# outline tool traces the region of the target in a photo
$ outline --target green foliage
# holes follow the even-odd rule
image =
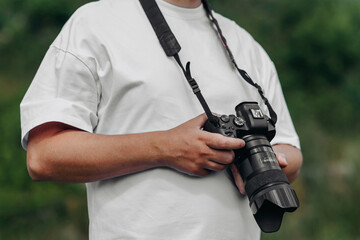
[[[360,63],[360,14],[360,2],[351,0],[303,0],[288,1],[284,0],[257,1],[242,1],[226,0],[225,4],[214,2],[215,7],[219,6],[222,12],[234,19],[254,36],[268,52],[277,67],[286,97],[294,118],[299,120],[305,115],[321,123],[320,126],[326,129],[331,129],[339,134],[343,134],[344,129],[339,126],[354,125],[350,131],[360,131],[360,124],[353,124],[360,121],[360,84],[358,80]],[[324,117],[331,116],[335,109],[337,117]]]
[[[213,7],[219,12],[233,19],[251,33],[258,42],[266,49],[277,67],[289,108],[301,140],[304,157],[304,163],[301,177],[293,184],[301,201],[301,208],[294,213],[285,215],[283,225],[279,232],[271,234],[263,234],[263,239],[291,239],[295,240],[312,239],[322,240],[343,239],[359,239],[360,231],[357,226],[360,210],[356,200],[360,198],[360,178],[357,174],[360,170],[359,153],[360,111],[360,2],[355,0],[212,0]],[[20,133],[19,104],[46,50],[70,15],[81,5],[90,1],[82,0],[0,0],[0,182],[0,236],[7,239],[87,239],[87,219],[85,191],[83,185],[47,183],[37,183],[30,180],[26,167],[26,154],[20,146]]]
[[[5,239],[72,239],[86,239],[87,235],[87,221],[86,203],[84,187],[79,185],[71,185],[48,183],[35,183],[29,178],[26,167],[26,155],[20,144],[20,134],[19,104],[26,87],[12,79],[12,81],[0,79],[0,137],[1,141],[0,148],[0,234]]]
[[[20,145],[20,134],[19,104],[46,50],[64,23],[75,9],[87,1],[56,1],[40,0],[34,1],[0,0],[0,7],[0,150],[0,239],[38,239],[72,239],[76,240],[87,239],[88,224],[86,204],[85,190],[83,185],[70,185],[51,183],[37,183],[32,181],[28,175],[26,167],[26,153]]]
[[[40,0],[1,0],[0,5],[0,52],[2,57],[0,59],[0,72],[6,72],[10,69],[11,74],[15,73],[19,76],[23,76],[34,72],[46,50],[57,34],[64,23],[78,7],[89,1],[83,0],[64,0],[60,1]]]

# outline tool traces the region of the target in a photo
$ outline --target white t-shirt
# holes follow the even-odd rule
[[[49,49],[33,81],[21,104],[22,145],[26,148],[28,132],[33,128],[46,122],[55,121],[65,123],[86,131],[102,134],[127,134],[170,129],[202,113],[203,109],[189,86],[175,60],[166,56],[138,0],[103,0],[85,5],[75,12]],[[90,222],[90,239],[146,239],[155,240],[182,239],[247,240],[260,238],[260,231],[251,214],[247,198],[241,197],[224,171],[201,178],[191,176],[166,168],[158,168],[104,181],[87,183],[88,206]],[[240,78],[230,62],[202,6],[194,9],[185,9],[157,0],[159,6],[182,48],[180,55],[183,62],[191,61],[192,75],[197,81],[212,111],[221,114],[234,114],[234,106],[244,101],[262,102],[257,90]],[[239,66],[264,88],[265,93],[278,115],[277,133],[271,144],[284,143],[299,147],[299,141],[286,106],[275,68],[265,52],[247,32],[228,19],[215,14]]]

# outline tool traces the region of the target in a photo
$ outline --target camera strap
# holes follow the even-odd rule
[[[181,47],[176,38],[172,32],[158,6],[155,0],[139,0],[156,34],[163,49],[168,57],[174,57],[181,68],[186,78],[194,93],[197,97],[210,121],[215,120],[215,119],[201,92],[197,83],[191,75],[190,68],[190,62],[187,62],[185,69],[178,54],[181,49]],[[264,92],[260,85],[259,85],[253,81],[246,71],[239,68],[236,62],[224,36],[223,35],[217,20],[213,16],[211,7],[206,0],[202,0],[203,5],[209,19],[215,27],[223,46],[228,54],[229,57],[234,66],[245,81],[257,89],[261,97],[268,109],[270,114],[270,120],[274,125],[277,121],[277,115],[270,104],[267,98],[265,97]]]
[[[180,45],[172,32],[159,8],[155,1],[156,0],[139,0],[158,38],[161,45],[165,52],[168,57],[174,57],[177,62],[181,68],[186,78],[194,93],[198,99],[202,106],[208,118],[215,121],[215,119],[208,105],[203,96],[195,79],[191,75],[190,66],[190,62],[187,62],[185,69],[183,65],[178,54],[181,49]]]

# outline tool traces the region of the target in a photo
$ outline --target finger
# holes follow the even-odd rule
[[[227,166],[233,162],[235,155],[233,151],[231,150],[225,150],[227,151],[221,150],[213,150],[214,154],[214,156],[212,157],[210,157],[209,161],[206,162],[205,167],[207,169],[214,171],[220,171],[224,170]]]
[[[235,155],[233,151],[231,150],[218,150],[212,149],[213,156],[210,157],[210,160],[219,164],[226,165],[228,165],[232,163],[234,159]]]
[[[209,156],[208,160],[205,162],[204,163],[204,168],[214,171],[221,171],[225,169],[228,165],[232,163],[235,156],[234,152],[231,150],[225,150],[227,151],[221,150],[216,150],[212,149],[211,152],[212,156]]]
[[[276,155],[276,157],[281,168],[283,168],[287,166],[288,164],[286,157],[287,156],[283,153],[277,152]]]
[[[234,165],[236,164],[232,164],[230,167],[234,178],[235,183],[241,194],[245,195],[246,194],[245,189],[245,185],[236,166]]]
[[[211,169],[207,169],[203,168],[204,169],[198,169],[190,174],[191,175],[199,177],[205,176],[211,173]]]
[[[206,164],[205,169],[207,169],[213,171],[220,171],[224,170],[227,166],[226,164],[222,164],[214,161],[209,160]]]
[[[212,112],[213,115],[219,117],[221,117],[221,114],[216,113]]]
[[[238,138],[226,137],[220,134],[207,132],[204,131],[204,135],[203,135],[205,139],[204,139],[208,147],[215,149],[231,150],[235,149],[239,149],[245,146],[245,144],[244,140]]]

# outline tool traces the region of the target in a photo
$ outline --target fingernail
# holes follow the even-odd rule
[[[243,188],[239,188],[240,193],[245,196],[246,194],[245,190]]]
[[[284,154],[279,154],[279,156],[280,156],[282,161],[286,164],[288,164],[286,157],[286,155]]]
[[[243,139],[238,139],[240,140],[240,145],[239,143],[240,148],[244,147],[245,145],[245,141],[241,140]]]
[[[240,193],[243,195],[246,195],[245,191],[242,189],[240,189]]]

